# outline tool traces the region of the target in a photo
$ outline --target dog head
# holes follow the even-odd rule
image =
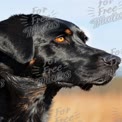
[[[2,28],[1,33],[1,40],[0,50],[10,56],[14,59],[19,63],[23,65],[28,64],[29,66],[29,70],[22,70],[18,73],[24,75],[31,70],[28,76],[39,80],[47,85],[54,84],[58,86],[65,87],[79,86],[81,88],[85,90],[89,90],[93,85],[103,85],[111,81],[121,61],[119,57],[108,53],[102,50],[91,47],[86,44],[88,38],[82,30],[74,24],[70,22],[54,18],[50,18],[42,16],[36,15],[21,15],[17,16],[13,16],[6,21],[1,22],[0,27]]]

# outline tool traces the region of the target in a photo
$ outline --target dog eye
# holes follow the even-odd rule
[[[54,42],[61,43],[65,42],[65,38],[63,37],[56,37],[55,40],[56,41]]]

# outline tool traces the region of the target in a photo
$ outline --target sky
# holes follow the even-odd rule
[[[108,52],[119,56],[122,58],[122,4],[121,0],[84,0],[86,1],[80,0],[25,0],[19,0],[21,1],[14,0],[10,1],[6,0],[2,0],[0,6],[0,21],[6,19],[12,15],[19,14],[28,14],[33,13],[37,14],[50,16],[70,21],[74,23],[80,27],[81,29],[85,31],[89,38],[88,45],[101,49],[102,49]]]

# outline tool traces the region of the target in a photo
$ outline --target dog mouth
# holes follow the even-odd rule
[[[57,82],[57,84],[63,87],[71,88],[75,86],[77,86],[81,88],[83,90],[87,91],[91,89],[93,85],[100,86],[104,85],[108,83],[112,80],[115,75],[116,69],[110,69],[112,70],[108,70],[107,74],[106,72],[103,74],[98,74],[97,78],[94,77],[96,76],[92,76],[89,81],[89,79],[88,79],[81,83],[79,83],[71,82],[73,83],[69,82],[71,83],[66,82],[62,82],[61,80],[61,82]]]
[[[82,84],[78,85],[80,88],[86,91],[90,90],[93,86],[93,85],[100,86],[104,85],[108,83],[112,80],[113,76],[107,76],[105,77],[106,76],[99,78],[89,83]]]
[[[93,85],[94,84],[88,84],[90,83],[85,84],[75,85],[72,83],[58,82],[57,81],[58,86],[69,88],[75,87],[76,86],[80,87],[80,89],[87,91],[91,89]]]
[[[107,72],[107,73],[103,75],[99,78],[97,78],[97,79],[92,81],[92,84],[95,85],[104,85],[111,81],[116,74],[115,74],[117,69],[119,68],[114,69],[116,68],[112,68],[112,69]]]
[[[111,81],[113,77],[113,76],[104,77],[106,76],[103,77],[93,81],[92,84],[95,85],[104,85]]]
[[[95,80],[90,83],[78,84],[78,85],[71,83],[61,82],[57,82],[58,85],[62,87],[71,88],[76,86],[80,87],[80,89],[87,91],[91,89],[93,86],[94,85],[98,86],[107,84],[108,83],[112,80],[113,77],[111,76],[109,77],[103,77]]]

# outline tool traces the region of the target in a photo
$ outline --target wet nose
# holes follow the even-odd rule
[[[103,60],[105,64],[110,66],[119,65],[121,63],[121,59],[117,56],[113,55],[108,55],[106,56],[105,57],[104,55]]]

